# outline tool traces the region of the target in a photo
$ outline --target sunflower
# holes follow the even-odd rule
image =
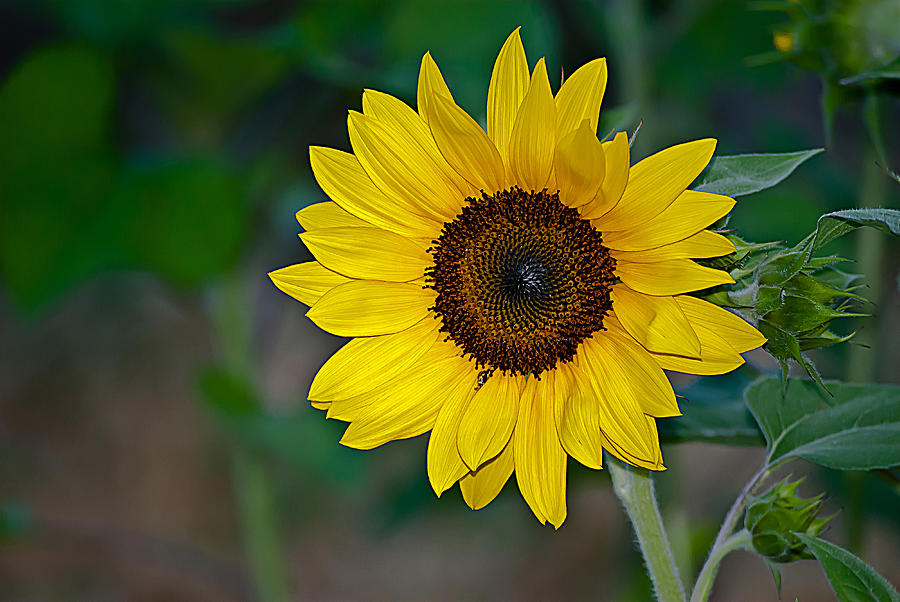
[[[416,111],[391,95],[365,89],[361,112],[349,111],[348,127],[353,153],[313,146],[309,154],[315,177],[330,201],[312,205],[298,212],[302,240],[316,259],[269,273],[276,287],[310,307],[306,315],[323,330],[352,339],[323,364],[310,387],[309,400],[331,418],[349,423],[340,443],[363,450],[431,431],[427,452],[427,474],[438,497],[459,481],[464,501],[477,510],[493,500],[514,472],[522,495],[540,521],[559,527],[566,517],[566,471],[568,457],[600,470],[603,450],[637,467],[664,470],[655,419],[681,414],[664,370],[698,374],[722,374],[743,364],[740,354],[766,342],[757,330],[732,313],[686,293],[733,282],[728,274],[691,261],[734,252],[730,240],[705,228],[728,213],[736,201],[726,196],[686,189],[710,161],[716,140],[703,139],[667,148],[631,166],[627,136],[621,132],[605,142],[597,138],[599,109],[607,81],[606,59],[597,59],[576,70],[553,95],[543,58],[530,72],[518,29],[508,37],[496,60],[488,89],[486,131],[456,104],[431,54],[424,55],[419,76]]]

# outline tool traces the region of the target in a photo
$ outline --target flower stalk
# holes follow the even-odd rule
[[[621,501],[632,524],[652,582],[657,599],[661,602],[684,602],[686,598],[684,587],[677,569],[657,504],[652,480],[648,470],[627,465],[607,455],[606,464],[613,483],[613,489]]]

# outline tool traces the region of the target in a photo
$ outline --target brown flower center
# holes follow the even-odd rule
[[[615,261],[603,245],[601,234],[575,210],[563,204],[556,193],[528,192],[514,187],[491,195],[465,199],[468,203],[454,220],[445,223],[442,233],[431,248],[434,264],[426,273],[428,286],[438,292],[433,312],[444,321],[441,330],[481,367],[516,374],[539,374],[573,358],[579,344],[603,327],[603,318],[611,309],[610,291],[614,281]]]

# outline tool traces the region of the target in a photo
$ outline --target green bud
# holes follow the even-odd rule
[[[823,494],[807,499],[796,495],[797,488],[803,479],[789,483],[789,476],[757,498],[748,506],[745,517],[745,528],[750,532],[754,549],[763,556],[775,562],[784,563],[800,559],[813,558],[809,550],[794,534],[799,532],[812,536],[818,536],[826,524],[833,517],[817,518],[823,504]]]

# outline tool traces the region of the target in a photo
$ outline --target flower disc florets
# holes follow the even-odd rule
[[[467,204],[454,220],[444,224],[442,233],[430,249],[435,263],[427,272],[429,286],[438,292],[433,311],[444,321],[441,330],[481,366],[514,374],[539,374],[573,358],[580,342],[603,328],[603,318],[611,308],[610,293],[614,280],[615,261],[602,243],[602,235],[574,209],[563,204],[556,193],[528,192],[514,188],[467,200]]]

